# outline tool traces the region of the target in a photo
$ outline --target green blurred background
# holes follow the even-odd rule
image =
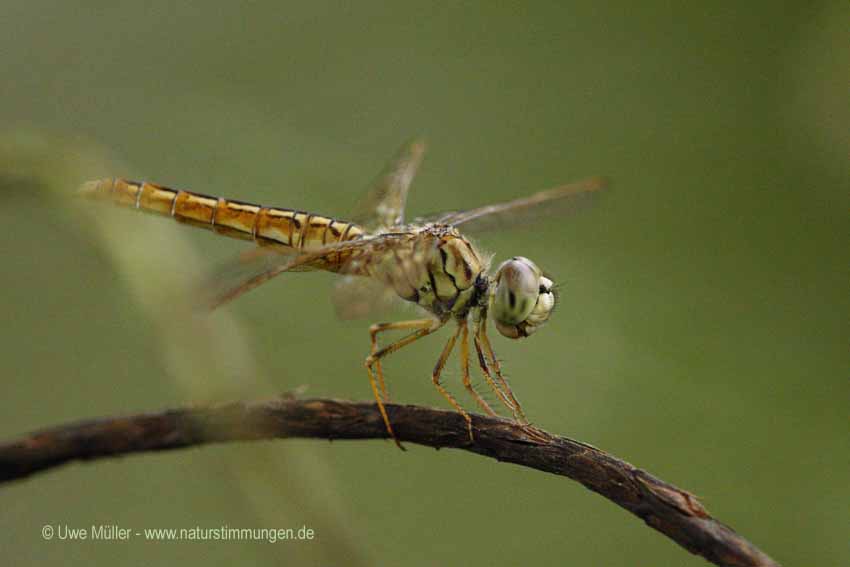
[[[850,565],[848,538],[848,203],[850,7],[846,2],[671,5],[667,3],[267,3],[27,2],[6,0],[0,20],[0,180],[3,394],[0,398],[0,437],[10,438],[36,428],[78,419],[214,401],[262,398],[307,385],[306,395],[370,399],[362,361],[368,348],[367,321],[338,323],[326,297],[334,280],[323,274],[280,278],[208,320],[184,321],[176,306],[189,281],[246,245],[105,206],[89,218],[65,198],[84,177],[126,176],[228,197],[343,216],[402,141],[421,134],[430,148],[408,204],[412,213],[478,205],[596,174],[611,176],[616,186],[597,206],[563,222],[478,239],[497,259],[526,254],[565,283],[561,306],[549,327],[528,341],[495,343],[532,421],[546,429],[594,444],[700,496],[709,510],[786,565]],[[221,446],[71,466],[0,488],[0,552],[9,564],[138,564],[437,565],[455,564],[694,565],[704,564],[635,518],[572,481],[458,452],[413,447],[403,455],[388,442],[287,441]],[[319,534],[313,542],[46,542],[40,537],[43,524],[86,527],[103,523],[130,527],[311,527]],[[395,400],[443,406],[428,377],[442,342],[437,338],[411,347],[386,365]],[[456,361],[447,371],[447,382],[460,391]]]

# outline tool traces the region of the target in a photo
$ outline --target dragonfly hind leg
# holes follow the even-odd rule
[[[446,321],[436,321],[432,318],[406,321],[374,324],[370,327],[371,347],[371,353],[366,359],[364,365],[367,370],[372,390],[387,430],[389,434],[400,449],[404,449],[393,430],[384,403],[389,399],[381,364],[382,358],[436,331],[444,325]],[[380,332],[403,329],[416,329],[414,332],[382,348],[378,347],[377,337]]]

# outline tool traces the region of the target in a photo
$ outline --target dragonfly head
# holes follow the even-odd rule
[[[553,282],[529,259],[522,257],[514,257],[500,265],[493,280],[492,293],[490,300],[490,307],[497,330],[504,336],[515,339],[531,335],[548,320],[555,306],[557,298],[555,294]]]

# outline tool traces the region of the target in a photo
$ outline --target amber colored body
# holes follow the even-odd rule
[[[83,189],[84,196],[110,201],[122,206],[171,217],[177,221],[208,229],[233,238],[253,241],[262,246],[270,246],[307,253],[325,248],[329,245],[360,239],[368,233],[359,225],[327,216],[290,209],[264,206],[124,179],[102,179],[87,184]],[[427,225],[422,227],[408,226],[395,229],[392,254],[375,254],[376,250],[341,251],[322,263],[322,269],[337,272],[344,268],[348,274],[375,278],[391,286],[401,298],[416,303],[441,319],[450,314],[465,316],[483,290],[479,279],[487,267],[471,244],[454,228],[444,225]],[[399,264],[395,267],[386,266],[387,261]]]
[[[519,423],[528,424],[524,414],[502,372],[487,335],[488,310],[493,310],[498,331],[511,338],[525,337],[546,321],[554,305],[551,283],[529,260],[516,257],[500,266],[495,277],[488,275],[489,258],[484,258],[456,228],[462,224],[465,230],[494,221],[523,224],[523,213],[538,215],[552,211],[555,204],[571,205],[605,187],[604,179],[594,178],[509,201],[462,211],[449,211],[417,224],[404,224],[404,207],[408,188],[425,149],[419,141],[406,145],[370,191],[359,223],[292,209],[264,206],[118,178],[88,182],[80,189],[83,196],[166,216],[234,238],[251,241],[264,248],[253,253],[256,264],[242,263],[239,268],[251,268],[207,303],[213,309],[284,272],[322,270],[344,275],[340,288],[354,292],[361,288],[350,283],[376,280],[405,300],[417,304],[432,316],[423,319],[375,324],[370,327],[371,350],[365,362],[370,384],[389,435],[402,447],[391,425],[385,403],[389,401],[381,361],[386,356],[438,330],[454,319],[457,325],[430,374],[435,388],[465,418],[471,440],[473,436],[472,418],[440,382],[441,372],[457,342],[459,347],[463,385],[481,409],[492,416],[497,414],[472,386],[469,369],[470,335],[484,379]],[[516,273],[532,271],[536,283],[515,297]],[[353,294],[340,312],[360,313],[361,303],[368,312],[368,300]],[[407,330],[409,334],[384,346],[379,346],[378,335],[392,330]],[[519,305],[534,308],[515,321],[507,318]]]

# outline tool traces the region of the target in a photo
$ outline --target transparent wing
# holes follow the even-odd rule
[[[343,320],[361,319],[376,316],[389,310],[396,302],[398,297],[392,288],[378,281],[368,278],[349,275],[343,275],[335,285],[331,297],[337,317]]]
[[[427,277],[427,262],[436,250],[436,242],[427,242],[415,233],[391,233],[330,245],[313,252],[299,253],[280,248],[262,248],[253,250],[220,269],[200,294],[202,305],[209,309],[214,309],[235,299],[285,272],[326,271],[340,274],[352,287],[334,296],[339,316],[345,318],[356,318],[371,310],[372,305],[387,301],[393,296],[411,297],[415,295],[419,283]]]
[[[353,214],[351,220],[363,226],[368,230],[373,232],[380,228],[386,228],[400,226],[404,221],[404,211],[409,187],[422,160],[425,149],[425,143],[416,139],[402,146],[393,159],[385,168],[373,184],[368,194],[358,205]]]
[[[575,183],[535,193],[529,196],[505,202],[488,205],[464,211],[452,211],[434,214],[419,218],[415,221],[421,223],[436,222],[461,227],[465,233],[532,225],[533,221],[543,218],[567,215],[590,202],[593,196],[608,187],[608,181],[601,177],[593,177]]]
[[[309,264],[308,258],[295,252],[280,248],[255,248],[241,254],[233,260],[218,267],[208,279],[199,287],[198,300],[199,307],[212,310],[233,300],[280,274],[289,271],[310,271],[318,268]]]

